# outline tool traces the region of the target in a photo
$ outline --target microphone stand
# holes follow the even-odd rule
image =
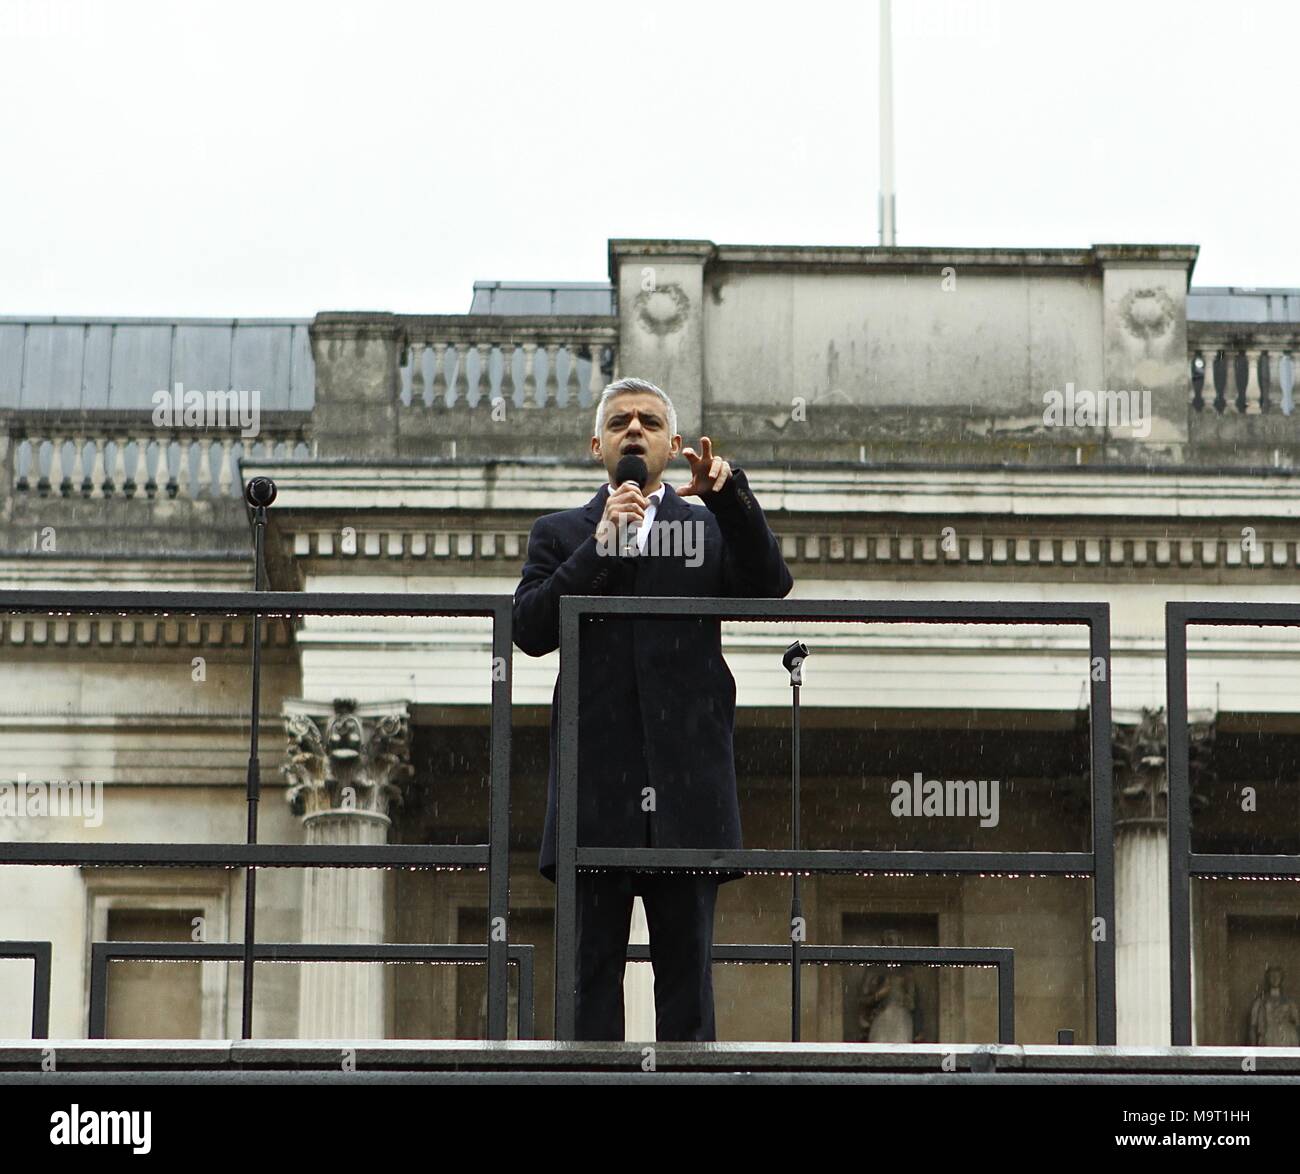
[[[800,692],[802,682],[802,666],[809,653],[808,646],[799,640],[789,646],[783,656],[783,665],[789,672],[792,691],[792,745],[791,842],[792,852],[800,851]],[[804,926],[801,899],[801,876],[797,867],[793,870],[790,921],[791,951],[791,1040],[798,1043],[801,1038],[801,985],[800,958],[801,932]]]
[[[253,614],[250,749],[247,771],[247,845],[256,845],[258,833],[258,806],[260,799],[259,729],[260,711],[261,612]],[[246,868],[243,963],[242,1039],[252,1038],[256,893],[256,868],[251,865]],[[254,591],[262,591],[265,585],[265,534],[268,508],[276,499],[277,489],[271,478],[257,477],[249,482],[244,493],[245,502],[253,511],[254,547]]]

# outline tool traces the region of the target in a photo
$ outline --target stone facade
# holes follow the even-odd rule
[[[273,590],[512,593],[534,518],[587,500],[602,478],[586,455],[595,394],[616,375],[648,377],[672,393],[686,444],[704,434],[747,473],[787,556],[800,598],[1108,601],[1111,607],[1118,788],[1133,787],[1116,828],[1121,1044],[1168,1041],[1168,962],[1159,711],[1164,706],[1163,605],[1171,599],[1300,601],[1298,438],[1291,391],[1300,324],[1189,321],[1194,246],[1102,245],[1076,250],[774,248],[617,239],[608,246],[613,314],[412,316],[322,312],[310,326],[314,406],[268,412],[252,438],[209,427],[158,430],[145,409],[9,409],[0,432],[0,579],[6,588],[247,589],[252,583],[250,535],[239,483],[260,474],[277,480],[266,553]],[[805,847],[1088,850],[1087,648],[1082,630],[930,625],[732,625],[723,626],[738,691],[737,756],[747,845],[788,844],[789,690],[778,659],[794,633],[814,647],[803,693]],[[0,812],[0,839],[242,841],[250,630],[233,618],[0,616],[0,718],[8,779],[74,779],[103,785],[102,823]],[[262,840],[290,843],[483,842],[487,834],[485,721],[491,651],[486,621],[342,617],[269,624],[262,653]],[[810,941],[1010,946],[1016,949],[1018,1040],[1053,1043],[1060,1027],[1093,1039],[1089,881],[1080,878],[833,876],[804,881]],[[1215,739],[1195,831],[1221,850],[1300,851],[1295,816],[1300,644],[1283,630],[1216,629],[1195,638],[1189,702]],[[55,942],[52,1036],[85,1035],[88,942],[144,934],[239,940],[244,899],[240,871],[7,868],[0,937]],[[259,940],[480,942],[486,932],[486,880],[475,871],[284,870],[259,873]],[[256,1033],[265,1036],[474,1036],[484,1033],[482,968],[318,965],[259,971]],[[1300,901],[1287,883],[1199,885],[1195,913],[1199,1042],[1240,1043],[1266,962],[1300,979]],[[514,656],[511,939],[536,944],[538,1033],[549,1025],[552,889],[534,871],[545,793],[547,720],[557,658]],[[146,991],[194,1014],[175,1023],[210,1037],[239,1034],[239,982],[212,965],[192,988],[160,963],[145,983],[114,977],[118,1030],[161,1033]],[[991,1041],[997,1008],[991,972],[946,970],[916,976],[925,1039]],[[775,1039],[789,1029],[786,969],[724,966],[715,975],[722,1038]],[[890,784],[914,774],[1001,781],[998,825],[892,816]],[[787,936],[789,880],[756,876],[722,889],[717,941],[777,943]],[[858,975],[820,967],[806,984],[806,1038],[859,1039]],[[1,970],[0,1037],[25,1033],[27,971]],[[645,966],[629,986],[631,1035],[648,1035]],[[1242,788],[1259,791],[1260,821],[1240,811]]]

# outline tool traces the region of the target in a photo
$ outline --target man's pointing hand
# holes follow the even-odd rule
[[[692,479],[689,484],[677,488],[677,493],[681,496],[699,496],[709,492],[716,492],[722,488],[731,474],[731,467],[727,461],[713,455],[710,437],[702,436],[700,443],[701,452],[697,453],[690,447],[683,449],[682,456],[690,463]]]

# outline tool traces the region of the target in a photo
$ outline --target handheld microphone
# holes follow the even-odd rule
[[[618,488],[630,481],[640,489],[644,488],[648,480],[648,468],[644,459],[636,454],[628,454],[621,458],[616,467],[614,478]],[[632,556],[639,553],[637,538],[638,524],[633,522],[626,526],[626,539],[620,551],[623,556]]]

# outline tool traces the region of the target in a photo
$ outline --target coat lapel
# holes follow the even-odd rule
[[[609,492],[609,485],[603,485],[583,508],[584,515],[592,520],[593,526],[597,523],[604,509],[604,504]]]

